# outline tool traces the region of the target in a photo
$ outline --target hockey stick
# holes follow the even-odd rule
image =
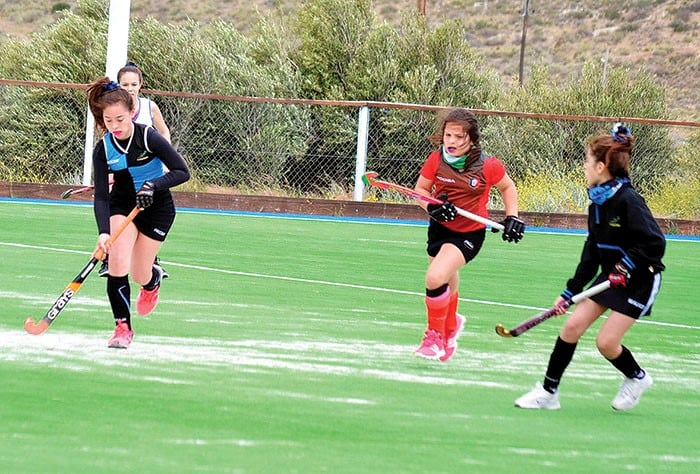
[[[584,291],[573,296],[570,300],[564,301],[561,305],[553,307],[523,322],[511,330],[506,329],[502,324],[497,324],[495,328],[497,334],[503,337],[516,337],[538,325],[550,318],[557,315],[560,309],[565,309],[572,305],[577,303],[589,297],[600,293],[610,288],[610,282],[606,280]]]
[[[442,201],[432,197],[421,194],[410,188],[397,184],[377,179],[378,173],[369,171],[365,173],[362,178],[363,182],[367,185],[377,187],[383,189],[391,189],[399,193],[409,197],[433,204],[442,204]],[[504,225],[484,217],[470,212],[455,206],[456,210],[458,214],[469,219],[483,224],[499,231],[504,231]]]
[[[73,195],[82,193],[87,192],[94,189],[94,185],[91,185],[87,186],[75,189],[72,188],[65,191],[61,194],[61,198],[63,199],[67,199]],[[113,184],[113,181],[110,181],[109,184]]]
[[[95,254],[80,272],[63,291],[53,304],[44,317],[35,324],[34,319],[29,316],[24,322],[24,327],[27,332],[34,335],[38,335],[44,333],[53,322],[75,294],[80,288],[85,280],[98,263],[104,256],[102,249],[98,249]],[[110,237],[107,242],[108,244],[114,242],[141,210],[136,206],[122,223]]]

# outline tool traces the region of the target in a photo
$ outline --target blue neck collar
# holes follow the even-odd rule
[[[614,195],[623,185],[630,182],[630,178],[624,177],[626,178],[615,178],[605,183],[588,188],[588,195],[592,202],[598,205],[601,205]]]

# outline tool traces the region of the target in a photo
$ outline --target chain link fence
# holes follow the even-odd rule
[[[143,94],[157,102],[170,129],[174,147],[186,158],[194,178],[178,189],[184,191],[357,200],[406,201],[389,191],[361,188],[360,171],[375,170],[381,178],[413,187],[422,163],[433,148],[426,137],[434,131],[439,107],[408,104],[274,99],[147,91]],[[584,144],[591,134],[609,129],[613,121],[624,120],[632,129],[636,139],[632,167],[635,186],[647,197],[660,195],[662,183],[683,177],[683,171],[673,168],[678,153],[688,153],[692,135],[700,128],[700,123],[630,118],[584,117],[475,110],[480,122],[483,152],[500,157],[520,189],[522,210],[536,212],[582,212],[587,204],[582,168]],[[92,177],[83,175],[85,160],[90,158],[93,143],[86,144],[87,105],[84,85],[40,83],[0,80],[0,181],[64,184],[90,183]],[[501,208],[495,192],[490,207]]]

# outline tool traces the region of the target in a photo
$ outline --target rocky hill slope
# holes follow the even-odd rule
[[[569,75],[577,73],[584,62],[591,59],[603,61],[635,71],[643,70],[654,74],[667,89],[669,104],[675,119],[700,121],[700,2],[693,0],[632,0],[625,2],[610,0],[480,0],[373,0],[372,5],[379,19],[398,27],[402,12],[413,11],[425,3],[427,20],[434,25],[451,18],[461,18],[471,29],[471,44],[484,56],[486,64],[499,72],[506,86],[517,83],[524,21],[523,8],[528,3],[523,80],[526,85],[529,67],[538,63],[547,64],[555,80],[564,81]],[[190,18],[202,22],[219,18],[239,24],[242,31],[257,12],[268,16],[276,10],[291,15],[304,0],[199,0],[195,2],[183,0],[131,0],[132,15],[155,17],[163,22],[180,23]],[[0,0],[0,36],[25,37],[58,18],[60,8],[75,8],[76,1]]]

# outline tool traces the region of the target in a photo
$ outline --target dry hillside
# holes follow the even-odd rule
[[[696,0],[631,0],[624,2],[609,0],[529,0],[530,7],[525,50],[525,84],[529,65],[545,63],[555,78],[562,81],[570,74],[575,74],[586,60],[599,58],[615,65],[628,67],[633,71],[642,69],[652,73],[667,87],[669,103],[677,119],[700,121],[700,3]],[[471,28],[471,43],[484,56],[486,64],[500,72],[505,84],[517,82],[520,49],[523,26],[523,0],[425,0],[428,21],[434,25],[451,18],[460,18]],[[132,15],[155,17],[163,22],[178,23],[190,18],[202,22],[217,18],[237,23],[243,31],[256,11],[269,15],[275,8],[290,15],[304,0],[197,0],[131,0]],[[59,17],[54,10],[75,5],[76,1],[0,0],[0,35],[23,38]],[[377,17],[397,27],[403,11],[417,10],[418,0],[375,0],[373,4]]]

